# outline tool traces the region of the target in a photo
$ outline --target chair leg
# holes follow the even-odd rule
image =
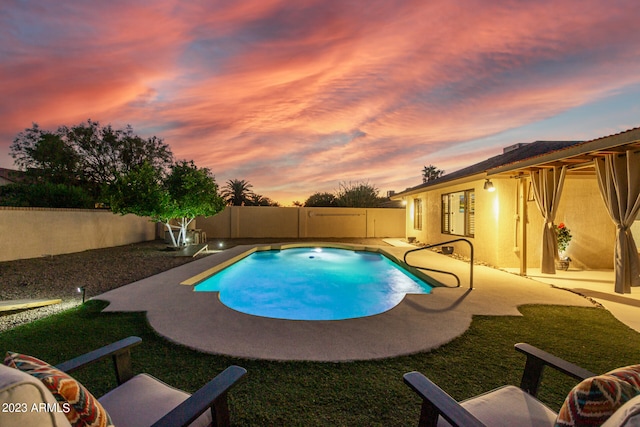
[[[227,398],[227,393],[221,395],[214,401],[211,407],[211,412],[213,423],[213,427],[230,427],[230,415]]]
[[[521,380],[520,388],[531,395],[535,397],[537,396],[539,386],[541,381],[543,370],[545,365],[543,361],[532,356],[528,356],[525,363],[525,368]]]
[[[430,403],[426,400],[423,400],[418,427],[436,427],[438,421],[439,413],[435,406]]]

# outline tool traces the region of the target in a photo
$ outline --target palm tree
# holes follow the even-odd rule
[[[426,183],[434,180],[443,176],[445,172],[432,165],[428,165],[430,166],[424,166],[422,171],[422,175],[423,183]]]
[[[221,193],[221,195],[229,205],[235,206],[248,205],[253,194],[253,192],[249,189],[253,187],[248,181],[242,180],[235,179],[227,181]]]

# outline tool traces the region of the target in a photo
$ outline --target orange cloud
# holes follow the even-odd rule
[[[178,158],[194,159],[198,165],[211,168],[221,183],[230,178],[249,179],[256,191],[287,205],[292,199],[303,200],[315,191],[333,191],[341,181],[369,180],[383,191],[419,184],[422,165],[434,164],[449,172],[500,152],[502,145],[541,139],[526,129],[539,131],[536,124],[583,107],[602,103],[629,90],[640,91],[640,34],[631,31],[640,16],[636,2],[623,0],[614,4],[598,1],[511,2],[471,1],[462,6],[446,1],[370,2],[366,5],[335,0],[212,2],[159,1],[137,6],[123,0],[99,4],[62,5],[51,0],[31,3],[14,1],[0,7],[0,93],[0,166],[11,167],[8,148],[14,135],[35,121],[45,128],[91,119],[120,126],[130,123],[138,133],[164,137]],[[563,134],[600,134],[602,127],[588,131],[588,117],[567,124]],[[609,112],[612,121],[606,129],[621,130],[629,126],[630,114]],[[515,129],[530,140],[504,142],[501,136]]]

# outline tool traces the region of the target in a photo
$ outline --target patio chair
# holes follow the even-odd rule
[[[422,398],[422,406],[418,425],[422,427],[443,426],[479,427],[484,426],[578,426],[582,425],[623,426],[640,426],[640,364],[618,369],[600,376],[561,359],[528,344],[520,343],[515,345],[516,350],[526,355],[526,361],[520,387],[505,386],[459,403],[426,377],[417,371],[404,374],[404,382]],[[536,398],[544,366],[549,366],[569,376],[581,381],[569,394],[558,415]]]
[[[229,426],[229,412],[227,402],[227,391],[246,374],[246,369],[231,365],[192,395],[174,388],[147,374],[132,375],[130,350],[141,343],[141,337],[129,337],[63,363],[54,367],[35,358],[15,353],[8,353],[4,365],[0,365],[0,425],[25,427],[34,426],[69,426],[73,425],[126,427],[161,426]],[[108,358],[112,359],[118,386],[97,400],[81,385],[67,374],[93,363]]]

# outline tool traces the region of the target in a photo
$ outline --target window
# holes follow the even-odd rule
[[[414,202],[414,224],[413,228],[416,230],[422,230],[422,199],[414,199],[413,204]]]
[[[475,233],[475,193],[473,189],[453,193],[443,194],[441,200],[441,212],[442,216],[441,227],[442,233],[462,236],[473,237]]]

